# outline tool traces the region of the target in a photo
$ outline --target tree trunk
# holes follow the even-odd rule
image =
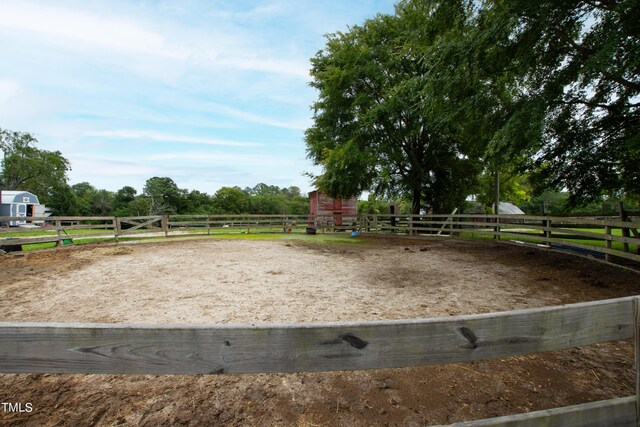
[[[414,215],[419,215],[420,213],[421,201],[421,192],[420,188],[414,188],[412,192],[412,201],[411,214]]]

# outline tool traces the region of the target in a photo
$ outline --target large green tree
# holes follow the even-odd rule
[[[92,216],[94,215],[105,216],[113,214],[114,202],[114,195],[113,193],[103,189],[99,190],[94,187],[88,182],[81,182],[70,187],[75,194],[76,210],[78,214],[84,216]]]
[[[137,190],[130,186],[124,186],[116,192],[113,198],[113,210],[115,216],[127,216],[134,215],[130,207],[131,203],[136,199]]]
[[[36,138],[29,133],[12,131],[0,129],[0,149],[3,153],[0,177],[0,188],[7,190],[20,190],[32,192],[37,195],[41,203],[47,203],[49,199],[53,197],[56,190],[67,188],[67,172],[71,169],[68,160],[58,151],[53,152],[39,149],[35,146],[38,142]]]
[[[323,173],[316,178],[316,184],[330,195],[344,197],[354,196],[365,190],[388,196],[406,196],[412,200],[412,213],[418,213],[422,204],[427,203],[436,211],[445,211],[460,205],[472,187],[479,171],[477,142],[462,138],[451,130],[451,111],[439,87],[425,85],[423,59],[445,38],[458,38],[472,20],[472,1],[402,1],[396,8],[396,16],[380,15],[360,26],[354,26],[348,32],[329,35],[325,48],[312,59],[312,86],[319,90],[319,99],[314,105],[314,124],[306,133],[308,156],[323,167]]]
[[[186,203],[186,190],[180,189],[174,181],[168,177],[152,177],[147,180],[143,189],[143,195],[150,200],[149,211],[148,215],[165,214],[174,214],[182,211]]]
[[[590,1],[570,0],[562,1],[495,0],[486,2],[487,32],[491,30],[508,34],[496,48],[511,64],[524,70],[517,83],[526,91],[526,105],[536,106],[529,111],[534,111],[542,106],[544,114],[542,144],[532,164],[536,172],[534,176],[541,190],[547,188],[567,189],[570,193],[569,201],[573,204],[599,200],[603,195],[640,199],[640,3],[636,0],[598,0]]]
[[[237,187],[222,187],[214,194],[214,204],[218,213],[225,214],[240,214],[248,212],[248,195],[241,189]]]

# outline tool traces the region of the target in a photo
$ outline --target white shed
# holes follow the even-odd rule
[[[5,216],[20,217],[20,219],[2,222],[1,225],[19,226],[27,223],[27,217],[36,216],[36,212],[40,210],[40,204],[37,196],[31,193],[23,191],[9,191],[3,190],[1,193],[0,216]]]

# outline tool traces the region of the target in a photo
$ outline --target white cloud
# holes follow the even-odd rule
[[[263,145],[259,143],[234,141],[197,137],[161,133],[143,130],[114,130],[112,131],[95,131],[87,132],[85,136],[94,137],[100,137],[124,139],[138,139],[154,141],[175,142],[185,143],[235,147],[255,147]]]
[[[11,79],[0,79],[0,127],[18,131],[27,131],[33,133],[37,131],[42,125],[41,117],[49,115],[58,108],[67,106],[66,101],[62,98],[55,95],[44,93],[40,93],[31,89],[20,81]],[[38,126],[34,127],[35,122]]]
[[[39,4],[0,2],[0,27],[30,32],[44,36],[48,39],[60,39],[90,48],[101,47],[117,51],[133,53],[141,53],[175,59],[183,59],[187,57],[188,52],[167,45],[165,37],[161,34],[143,28],[135,22],[122,17],[113,17]]]
[[[376,13],[371,0],[318,2],[287,0],[260,0],[251,2],[196,0],[181,2],[116,1],[104,2],[73,0],[0,0],[0,55],[5,59],[0,70],[0,127],[31,132],[37,136],[43,149],[60,150],[72,163],[71,182],[87,181],[99,188],[116,189],[126,185],[141,186],[150,176],[172,176],[180,185],[213,193],[218,185],[252,185],[263,182],[305,186],[302,171],[315,168],[305,158],[302,132],[312,124],[310,108],[316,94],[308,85],[309,58],[324,45],[323,33],[336,31]]]
[[[258,166],[269,167],[279,167],[291,165],[294,159],[288,157],[265,154],[244,154],[221,152],[195,152],[171,152],[147,156],[146,159],[150,161],[163,161],[167,160],[174,161],[180,160],[197,163],[218,164],[225,165],[229,164]]]
[[[4,79],[6,80],[0,80],[0,104],[5,104],[9,102],[12,98],[16,98],[20,93],[22,89],[20,83],[14,80],[10,80]]]
[[[132,62],[131,56],[141,54],[148,57],[201,66],[210,69],[224,70],[229,69],[294,76],[307,80],[309,76],[307,58],[293,58],[278,50],[266,50],[254,39],[235,29],[233,25],[225,25],[223,29],[211,30],[195,29],[178,25],[162,25],[161,21],[149,21],[139,18],[82,10],[68,9],[63,7],[23,2],[0,2],[0,28],[9,29],[15,35],[15,31],[37,35],[40,43],[55,43],[65,49],[78,50],[90,54],[101,54],[95,49],[107,49],[112,56],[100,58],[109,62],[117,61],[113,54],[126,55],[121,65],[131,68],[139,68],[142,73],[150,73],[158,66],[144,67],[145,62],[136,57]],[[170,67],[162,67],[169,74],[176,71]]]
[[[300,77],[308,80],[310,77],[309,70],[309,66],[306,61],[284,60],[280,59],[264,58],[244,56],[232,56],[234,57],[221,58],[215,62],[215,65],[246,71],[256,71],[280,74],[287,74]]]
[[[277,120],[266,117],[227,106],[213,103],[209,103],[205,105],[212,111],[223,114],[229,117],[235,118],[243,121],[275,127],[297,130],[304,130],[308,128],[310,124],[310,120],[298,121],[285,121]]]
[[[75,156],[71,158],[72,164],[71,176],[85,177],[85,180],[93,181],[87,177],[119,177],[142,176],[153,176],[159,172],[161,168],[151,165],[126,161],[119,159],[112,159],[101,157]]]

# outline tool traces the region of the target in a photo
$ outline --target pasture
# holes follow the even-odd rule
[[[451,316],[548,306],[640,294],[638,274],[572,256],[496,242],[449,239],[357,238],[281,235],[247,239],[202,239],[161,243],[106,245],[87,245],[1,257],[0,310],[4,322],[80,322],[144,324],[257,324],[384,320]],[[3,414],[3,422],[14,424],[118,424],[156,425],[166,422],[173,424],[290,425],[371,424],[413,425],[442,424],[569,405],[634,394],[633,344],[625,341],[532,355],[450,365],[343,372],[225,375],[160,375],[2,374],[0,382],[6,398],[34,404],[32,414]]]

